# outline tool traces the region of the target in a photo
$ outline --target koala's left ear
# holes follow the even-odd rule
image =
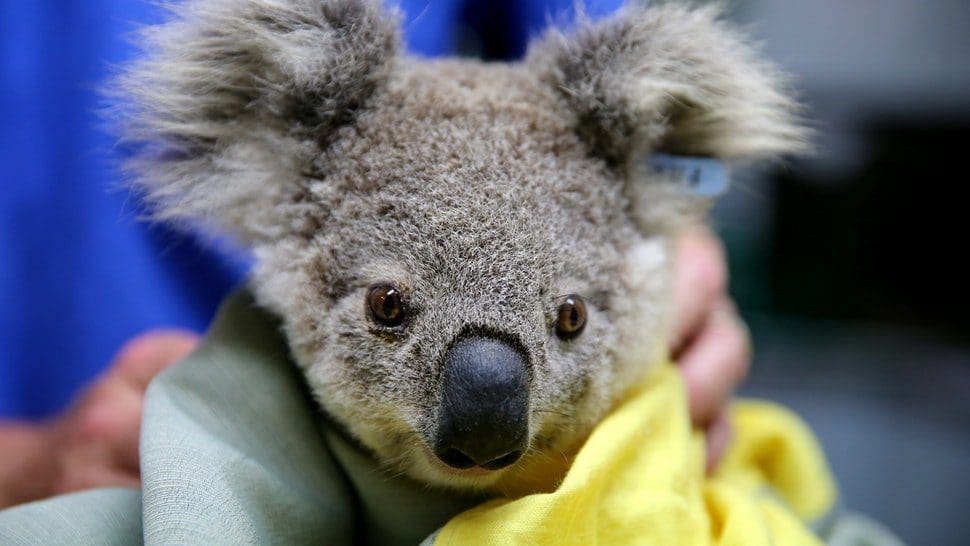
[[[314,232],[313,205],[334,192],[314,182],[327,168],[315,162],[340,128],[350,125],[387,80],[399,47],[398,15],[383,8],[381,0],[185,0],[163,3],[170,15],[165,22],[141,31],[145,55],[125,68],[114,87],[123,142],[133,150],[127,165],[134,189],[150,203],[156,219],[228,231],[242,242],[254,245],[270,243],[291,235]]]
[[[572,32],[552,31],[531,47],[527,60],[559,91],[576,116],[577,130],[595,153],[618,165],[654,151],[735,159],[758,159],[806,149],[807,132],[800,124],[797,105],[788,94],[782,75],[770,64],[761,59],[746,37],[721,19],[718,8],[691,8],[674,3],[652,8],[628,5],[611,18],[596,22],[582,20]]]

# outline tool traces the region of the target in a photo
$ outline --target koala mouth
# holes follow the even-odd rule
[[[441,403],[438,410],[437,429],[432,445],[434,454],[439,461],[451,469],[467,472],[474,471],[486,473],[503,469],[517,462],[528,448],[529,434],[529,378],[526,354],[519,344],[495,335],[461,335],[447,352],[443,360],[442,393]]]

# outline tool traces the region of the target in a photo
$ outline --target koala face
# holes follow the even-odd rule
[[[280,315],[295,359],[325,412],[387,466],[430,484],[487,488],[510,472],[569,453],[662,352],[667,310],[667,236],[701,204],[639,167],[653,149],[728,157],[762,155],[796,149],[804,137],[774,73],[712,10],[630,8],[601,23],[583,22],[569,34],[551,31],[520,64],[489,64],[459,60],[424,61],[397,54],[396,19],[371,1],[194,0],[174,7],[174,22],[148,30],[149,54],[122,77],[127,137],[142,147],[131,165],[140,188],[164,219],[209,223],[229,231],[251,246],[258,262],[251,284],[259,302]]]
[[[615,354],[625,333],[649,346],[660,340],[665,277],[662,242],[641,237],[629,213],[623,178],[594,156],[558,112],[555,90],[539,82],[522,67],[447,61],[434,63],[401,62],[386,89],[350,127],[340,131],[318,163],[327,167],[308,188],[308,202],[319,204],[311,234],[264,247],[254,285],[261,298],[284,317],[287,333],[314,392],[326,411],[384,460],[423,480],[447,484],[487,484],[527,452],[563,452],[589,430],[636,374],[646,372],[651,346],[644,347],[637,362],[624,368]]]

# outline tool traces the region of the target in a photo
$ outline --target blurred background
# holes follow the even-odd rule
[[[779,400],[798,410],[818,433],[841,485],[844,504],[883,520],[910,544],[970,544],[970,401],[970,274],[967,220],[970,192],[965,181],[970,154],[970,3],[965,0],[772,0],[734,0],[730,15],[763,40],[768,55],[794,74],[818,134],[816,156],[767,170],[738,172],[732,190],[714,210],[714,225],[728,246],[733,275],[732,290],[753,333],[757,355],[746,394]],[[142,212],[119,185],[112,139],[100,122],[98,90],[116,65],[136,53],[126,38],[137,25],[158,20],[161,14],[144,0],[11,0],[0,3],[0,301],[0,418],[42,418],[61,410],[80,386],[94,377],[126,339],[149,328],[174,325],[202,332],[220,299],[246,274],[247,257],[206,249],[190,237],[137,221]],[[498,60],[517,58],[548,19],[570,11],[573,1],[499,1],[422,0],[399,2],[406,15],[406,40],[411,51],[428,56],[456,53]],[[612,11],[621,2],[590,0],[587,9],[594,16]]]
[[[767,54],[795,75],[818,131],[817,155],[775,171],[743,174],[715,212],[715,225],[728,244],[733,276],[732,288],[752,329],[755,351],[752,378],[745,393],[783,401],[804,416],[818,434],[840,483],[844,503],[886,522],[910,544],[970,544],[970,350],[970,275],[967,214],[970,198],[965,165],[970,138],[970,3],[965,0],[800,1],[754,0],[736,3],[735,18],[752,26],[764,42]]]

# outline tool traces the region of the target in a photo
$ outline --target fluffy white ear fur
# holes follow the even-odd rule
[[[774,66],[760,58],[756,49],[743,34],[721,19],[719,7],[690,8],[678,2],[651,7],[629,4],[612,17],[596,22],[583,19],[569,32],[552,30],[530,49],[529,60],[539,70],[547,70],[547,79],[561,91],[565,100],[577,113],[577,128],[594,150],[616,164],[654,150],[729,158],[764,158],[805,149],[808,134],[799,120],[797,104],[791,99],[784,78]]]
[[[398,50],[398,16],[382,9],[380,0],[188,0],[166,5],[171,15],[169,22],[143,30],[141,39],[147,55],[127,69],[115,85],[123,143],[135,152],[128,164],[135,190],[152,204],[157,218],[179,223],[200,221],[231,232],[248,244],[269,241],[313,229],[306,213],[310,205],[300,203],[308,173],[314,172],[313,160],[336,129],[348,122],[386,76],[387,66]]]

